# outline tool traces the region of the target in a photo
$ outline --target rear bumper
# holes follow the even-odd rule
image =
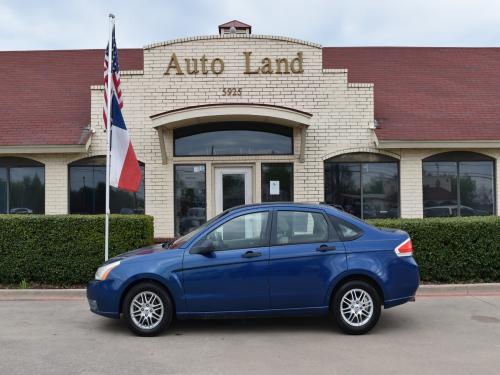
[[[107,317],[116,319],[120,318],[119,299],[116,297],[120,294],[113,288],[113,281],[111,280],[100,281],[96,280],[91,280],[87,286],[87,299],[89,304],[90,310],[94,313]]]
[[[384,301],[384,308],[387,309],[393,307],[409,302],[414,302],[416,298],[415,299],[415,295],[411,295],[413,296],[404,297],[396,299]]]
[[[402,257],[389,266],[389,278],[385,295],[384,308],[390,308],[410,301],[414,301],[416,293],[420,283],[420,275],[419,268],[413,257]]]

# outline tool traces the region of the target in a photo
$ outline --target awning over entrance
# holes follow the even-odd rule
[[[309,126],[313,114],[286,107],[263,104],[237,103],[227,103],[225,104],[211,104],[180,108],[149,116],[152,120],[153,126],[158,132],[163,162],[165,164],[167,160],[166,151],[163,133],[164,129],[174,129],[187,126],[206,123],[236,121],[250,121],[263,122],[299,128],[301,131],[301,140],[299,161],[304,163],[305,152],[306,130]]]

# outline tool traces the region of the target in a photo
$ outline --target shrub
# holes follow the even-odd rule
[[[63,286],[85,283],[92,278],[97,267],[104,261],[104,215],[0,215],[0,283],[11,284],[18,284],[24,280],[28,282]],[[118,254],[153,242],[153,218],[145,215],[110,215],[110,226],[109,251],[111,257]]]
[[[455,283],[464,282],[500,282],[500,217],[489,217],[434,218],[418,219],[401,219],[369,220],[368,223],[381,227],[399,228],[410,234],[414,247],[414,256],[421,269],[421,279],[425,281]]]
[[[97,267],[103,262],[104,244],[104,215],[0,215],[0,283],[23,285],[29,282],[33,283],[66,286],[85,283],[92,278]],[[390,219],[367,221],[379,227],[399,228],[409,233],[412,238],[414,246],[414,255],[420,267],[422,280],[430,282],[500,282],[500,217],[470,217],[462,218]],[[145,215],[111,215],[110,224],[110,257],[153,242],[153,218]]]

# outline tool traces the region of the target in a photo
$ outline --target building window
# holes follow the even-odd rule
[[[5,157],[0,159],[0,213],[21,214],[28,213],[43,214],[45,206],[45,186],[44,165],[38,162],[24,158]]]
[[[494,160],[484,155],[471,152],[448,152],[431,156],[423,160],[422,168],[423,182],[423,193],[424,217],[471,216],[493,215],[495,211],[495,196],[494,189],[495,183]]]
[[[261,167],[261,198],[262,202],[285,201],[293,202],[293,163],[263,163]]]
[[[399,217],[399,164],[397,160],[386,155],[366,153],[351,153],[342,155],[326,160],[324,164],[325,190],[325,202],[363,219],[376,218],[390,218]]]
[[[242,155],[289,155],[293,154],[293,129],[288,127],[266,123],[244,122],[225,122],[221,123],[210,123],[180,128],[174,130],[174,156],[219,156]]]
[[[191,231],[206,222],[206,180],[205,165],[174,165],[174,177],[175,191],[174,195],[175,205],[175,236],[181,236]]]
[[[101,156],[83,159],[69,164],[69,210],[70,214],[103,214],[105,211],[105,193],[106,171],[106,158]],[[128,192],[111,187],[110,190],[110,209],[111,213],[127,214],[143,214],[145,211],[145,188],[144,181],[145,171],[144,164],[140,163],[142,178],[138,192]]]

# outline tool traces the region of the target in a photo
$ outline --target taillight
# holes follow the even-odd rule
[[[395,248],[395,251],[398,256],[412,256],[413,251],[413,247],[412,242],[410,238],[407,239]]]

